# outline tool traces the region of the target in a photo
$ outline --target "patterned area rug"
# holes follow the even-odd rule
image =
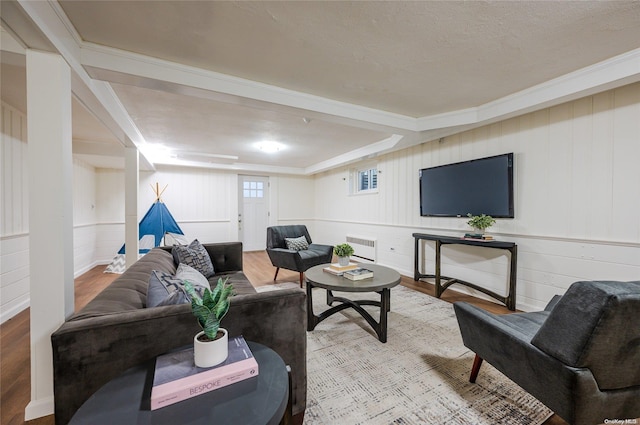
[[[482,365],[476,384],[469,383],[468,379],[474,356],[462,343],[455,315],[451,304],[398,285],[392,289],[391,308],[388,318],[388,342],[384,344],[379,342],[373,331],[361,316],[349,308],[321,322],[308,336],[308,397],[304,425],[446,424],[506,424],[540,424],[553,414],[546,407],[496,370],[486,362]],[[314,311],[316,315],[327,308],[324,289],[315,288],[314,293]],[[377,309],[370,310],[374,318],[379,318]],[[359,294],[340,294],[355,299]],[[360,298],[369,298],[364,294]]]

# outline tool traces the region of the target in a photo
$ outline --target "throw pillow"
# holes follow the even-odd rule
[[[206,277],[201,273],[192,267],[186,264],[182,263],[178,266],[175,277],[181,281],[181,285],[184,285],[184,281],[189,281],[194,287],[198,293],[202,296],[205,287],[210,289],[210,285]]]
[[[183,263],[192,267],[201,273],[207,278],[211,277],[215,272],[212,262],[208,253],[202,244],[196,239],[186,246],[182,245],[174,245],[172,252],[173,257],[176,264]]]
[[[287,249],[297,251],[304,250],[308,249],[309,245],[304,235],[296,238],[285,238],[285,242],[287,247]]]
[[[184,282],[188,280],[201,297],[204,295],[204,288],[210,288],[208,280],[199,272],[188,265],[180,264],[176,272],[175,276],[168,273],[154,270],[151,274],[147,294],[147,307],[153,307],[186,303],[190,303],[191,299],[184,289]]]
[[[188,299],[182,285],[182,281],[169,273],[153,270],[150,277],[147,293],[147,307],[155,307],[165,305],[187,303]]]

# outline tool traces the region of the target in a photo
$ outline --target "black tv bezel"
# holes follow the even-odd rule
[[[433,169],[445,167],[449,167],[462,164],[475,162],[502,157],[508,157],[508,191],[509,215],[492,215],[493,218],[515,218],[514,200],[515,196],[514,191],[514,180],[513,176],[514,162],[514,152],[508,153],[462,161],[430,167],[426,167],[419,170],[419,197],[420,217],[465,217],[460,214],[423,214],[422,185],[422,175],[423,171]]]

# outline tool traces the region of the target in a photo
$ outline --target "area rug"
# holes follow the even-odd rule
[[[400,286],[392,289],[391,308],[388,318],[388,342],[384,344],[379,342],[373,331],[361,316],[349,308],[321,322],[312,332],[308,332],[308,390],[304,425],[448,424],[527,425],[541,424],[553,413],[546,407],[488,364],[483,364],[476,384],[469,383],[468,378],[474,356],[462,343],[455,315],[451,304],[407,288]],[[314,288],[314,310],[316,314],[326,309],[325,290]],[[375,318],[379,318],[377,309],[367,307]],[[359,294],[341,294],[355,299]]]

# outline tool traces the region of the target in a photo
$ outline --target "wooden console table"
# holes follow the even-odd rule
[[[436,297],[439,298],[446,289],[453,284],[456,283],[470,287],[486,294],[500,301],[506,305],[509,310],[515,311],[516,289],[517,259],[517,246],[514,242],[496,241],[486,241],[417,233],[412,233],[415,240],[415,257],[414,280],[417,281],[421,278],[435,278]],[[509,289],[506,297],[499,295],[494,292],[475,284],[458,279],[444,276],[441,275],[441,247],[446,244],[454,244],[506,250],[510,252]],[[424,274],[420,272],[419,265],[420,254],[419,243],[420,240],[428,240],[435,241],[435,274]],[[442,283],[441,279],[446,279],[446,282]]]

